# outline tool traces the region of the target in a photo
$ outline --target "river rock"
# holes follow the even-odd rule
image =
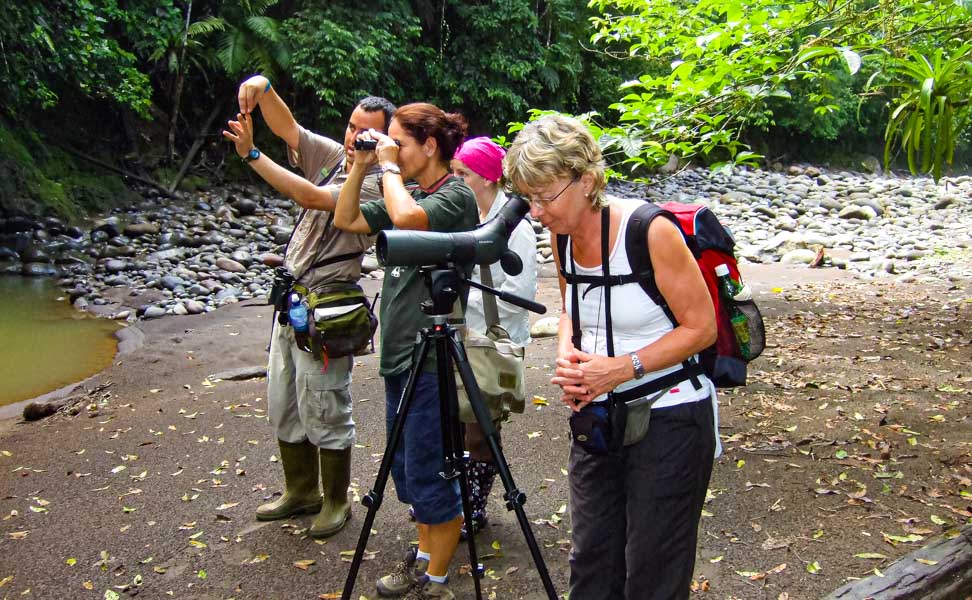
[[[780,263],[789,265],[804,264],[808,265],[813,262],[818,252],[808,249],[795,249],[784,254],[780,259]]]
[[[205,312],[205,305],[195,300],[189,300],[185,302],[185,307],[189,315],[196,315]]]
[[[361,267],[362,273],[367,274],[371,273],[375,271],[380,267],[379,263],[377,259],[374,255],[370,254],[366,254],[362,259],[362,265]]]
[[[866,205],[850,205],[845,207],[839,212],[838,217],[844,219],[853,219],[870,220],[876,217],[877,213],[874,208]]]
[[[215,264],[220,268],[231,273],[239,273],[246,272],[246,267],[238,262],[229,258],[223,257],[216,258]]]
[[[558,317],[545,317],[535,322],[531,328],[530,333],[531,337],[538,338],[553,337],[557,335],[559,326],[560,318]]]
[[[141,236],[158,234],[160,231],[160,227],[158,223],[150,223],[144,222],[142,223],[134,223],[126,225],[123,230],[125,235],[131,238],[136,238]]]
[[[92,235],[96,232],[102,232],[107,235],[108,238],[115,237],[121,234],[121,229],[119,223],[119,219],[116,217],[111,217],[104,219],[96,220],[91,230]]]
[[[243,216],[250,216],[255,214],[258,206],[256,202],[250,199],[244,199],[237,200],[232,206],[238,215]]]
[[[105,261],[104,266],[105,270],[109,273],[117,273],[127,271],[131,266],[129,262],[122,260],[115,259],[112,259]]]
[[[164,316],[166,313],[165,309],[155,305],[151,305],[146,308],[141,317],[146,320],[157,318]]]

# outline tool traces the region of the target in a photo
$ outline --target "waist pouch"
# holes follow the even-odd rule
[[[647,435],[650,423],[652,405],[669,391],[671,385],[660,392],[633,400],[627,401],[610,392],[606,401],[598,403],[590,403],[578,412],[572,414],[569,423],[573,440],[591,454],[604,455],[618,453],[625,447],[640,442]]]
[[[354,354],[362,350],[370,343],[377,328],[378,321],[364,292],[357,284],[343,282],[328,284],[311,292],[299,285],[294,286],[294,290],[306,297],[308,308],[312,317],[309,321],[310,351],[321,359],[341,357]]]
[[[588,404],[578,412],[573,413],[569,420],[572,439],[590,454],[601,455],[618,454],[626,444],[626,433],[629,409],[625,402],[614,398],[613,394],[609,394],[608,401]],[[647,433],[647,425],[643,430]]]

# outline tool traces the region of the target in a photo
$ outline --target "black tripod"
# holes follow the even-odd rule
[[[421,268],[431,300],[423,303],[422,310],[433,318],[433,326],[421,330],[406,386],[381,463],[374,487],[361,501],[368,508],[342,595],[342,600],[350,599],[376,514],[381,504],[396,449],[399,445],[406,418],[415,394],[416,381],[431,347],[435,349],[437,376],[441,401],[440,406],[444,469],[440,474],[445,479],[459,478],[463,514],[471,534],[472,515],[467,465],[469,456],[464,450],[464,442],[458,412],[457,394],[453,364],[457,367],[474,413],[496,462],[498,473],[506,491],[504,497],[508,510],[514,511],[549,599],[556,600],[557,596],[523,508],[527,496],[517,489],[499,443],[496,429],[485,406],[461,341],[457,341],[456,329],[448,324],[448,317],[459,294],[460,277],[455,267],[448,265]],[[540,313],[546,312],[543,305],[497,291],[467,279],[468,284],[507,301]],[[485,570],[478,560],[474,535],[470,534],[467,539],[476,597],[481,600],[481,579]]]

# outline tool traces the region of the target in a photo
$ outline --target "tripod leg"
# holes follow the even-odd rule
[[[459,418],[457,394],[454,371],[452,365],[449,341],[454,330],[450,326],[436,336],[437,370],[440,394],[440,413],[445,461],[445,470],[441,475],[448,479],[458,477],[464,519],[467,525],[472,523],[472,511],[470,499],[470,486],[468,477],[469,459],[464,447],[463,435]],[[478,559],[474,538],[470,535],[467,539],[476,598],[481,600],[481,580],[484,570]]]
[[[557,596],[538,545],[536,541],[523,507],[527,496],[517,489],[501,447],[498,441],[498,435],[483,401],[481,393],[462,345],[451,335],[449,339],[450,344],[449,349],[467,393],[473,411],[494,457],[498,473],[506,491],[505,497],[508,510],[515,512],[519,525],[545,589],[549,600],[556,600]],[[473,536],[469,536],[470,544],[474,546]]]
[[[350,599],[377,512],[382,502],[388,477],[390,473],[395,453],[400,443],[409,409],[414,398],[417,379],[430,348],[429,340],[423,335],[415,354],[416,358],[410,371],[404,393],[388,439],[373,489],[362,498],[362,502],[368,509],[342,593],[342,600]]]

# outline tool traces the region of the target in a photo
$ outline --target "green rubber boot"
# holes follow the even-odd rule
[[[279,520],[298,514],[318,512],[322,505],[322,500],[318,483],[318,448],[306,440],[297,444],[278,440],[281,462],[283,467],[285,480],[285,493],[276,501],[258,506],[256,513],[257,520],[264,521]]]
[[[320,449],[320,469],[323,483],[324,495],[324,502],[319,514],[315,518],[308,532],[311,537],[319,539],[328,537],[337,533],[344,528],[351,515],[351,507],[347,495],[350,479],[350,470],[351,448],[341,450]]]

